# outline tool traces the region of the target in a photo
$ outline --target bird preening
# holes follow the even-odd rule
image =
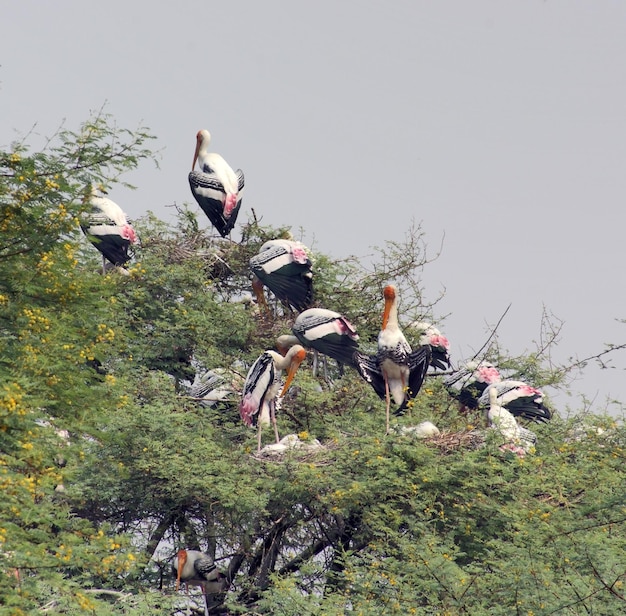
[[[103,272],[107,271],[107,262],[126,273],[125,266],[130,260],[129,247],[138,241],[137,235],[128,218],[119,205],[110,199],[99,194],[97,187],[92,185],[84,200],[92,207],[82,215],[81,226],[82,231],[89,240],[100,252],[103,258]]]
[[[354,352],[358,350],[358,342],[359,338],[356,329],[348,319],[338,312],[322,308],[310,308],[300,313],[296,318],[292,326],[292,334],[284,334],[278,337],[276,344],[278,349],[282,354],[286,354],[287,350],[295,344],[301,344],[303,347],[313,349],[315,356],[320,353],[336,360],[342,373],[343,365],[355,366]],[[314,363],[314,374],[316,374],[317,362]]]
[[[241,206],[244,183],[244,175],[241,169],[234,171],[221,155],[208,151],[211,135],[207,129],[199,130],[196,137],[196,144],[191,171],[188,178],[192,193],[198,204],[222,237],[226,237],[234,227]],[[197,162],[200,170],[195,170]]]
[[[259,356],[250,369],[247,375],[239,408],[241,419],[246,426],[257,426],[257,452],[261,451],[261,440],[262,426],[272,424],[276,443],[280,442],[276,419],[276,413],[279,399],[283,397],[289,388],[299,366],[306,356],[306,350],[300,345],[293,345],[284,357],[274,350],[267,350]],[[281,390],[281,375],[283,370],[287,370],[286,380]]]
[[[500,372],[492,363],[485,361],[477,362],[473,360],[468,362],[463,366],[444,379],[444,385],[451,396],[460,402],[460,412],[464,414],[469,411],[478,409],[480,397],[490,384],[501,380]]]
[[[313,301],[313,282],[312,263],[309,257],[308,250],[301,242],[285,239],[274,239],[266,242],[261,246],[259,253],[251,258],[249,263],[253,276],[252,286],[257,299],[258,305],[268,312],[269,310],[264,292],[264,286],[268,288],[274,295],[288,310],[303,311],[310,307]]]
[[[198,550],[180,549],[172,562],[172,572],[176,577],[176,592],[182,584],[189,586],[199,586],[202,591],[205,616],[209,614],[209,607],[208,596],[222,593],[227,590],[227,578],[217,567],[212,557]]]

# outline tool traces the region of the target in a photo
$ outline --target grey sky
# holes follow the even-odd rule
[[[64,118],[74,128],[103,104],[124,128],[147,124],[164,150],[159,171],[148,164],[126,179],[138,187],[137,191],[114,190],[110,195],[134,218],[152,209],[162,219],[172,217],[168,204],[194,203],[187,184],[197,129],[208,128],[213,134],[212,148],[246,173],[246,188],[240,220],[245,221],[252,207],[264,223],[304,228],[304,242],[336,257],[371,254],[370,246],[401,239],[411,222],[421,223],[433,252],[445,234],[442,256],[424,272],[428,297],[447,289],[436,316],[450,313],[443,328],[450,339],[454,361],[470,355],[485,341],[487,329],[513,304],[499,331],[502,345],[517,354],[534,345],[544,307],[565,322],[555,360],[596,354],[609,342],[626,343],[626,326],[615,320],[626,317],[622,248],[626,183],[626,3],[618,1],[482,0],[375,2],[181,2],[177,3],[61,1],[54,3],[0,1],[0,144],[4,147],[37,122],[36,132],[49,136]],[[595,399],[594,409],[602,411],[607,395],[626,400],[626,353],[615,355],[615,370],[589,369],[573,389]],[[577,403],[557,394],[559,407]]]

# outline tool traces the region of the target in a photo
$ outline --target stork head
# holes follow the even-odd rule
[[[198,131],[196,137],[196,146],[192,166],[192,171],[193,171],[200,152],[203,147],[208,147],[211,139],[211,135],[209,131],[205,129],[201,129],[203,130]]]
[[[296,337],[288,334],[284,334],[279,336],[276,340],[276,347],[278,352],[285,357],[291,347],[298,342]]]
[[[176,587],[176,591],[178,591],[180,585],[180,581],[183,568],[187,560],[187,551],[184,549],[180,549],[177,554],[177,564],[176,568],[177,570]]]
[[[109,193],[108,192],[105,185],[98,182],[94,182],[87,185],[83,193],[83,203],[88,202],[91,198],[98,197],[103,194],[105,195]]]
[[[287,391],[301,363],[306,357],[306,350],[300,345],[297,344],[292,346],[287,353],[286,357],[289,361],[288,374],[285,383],[281,392],[280,397],[283,397]]]

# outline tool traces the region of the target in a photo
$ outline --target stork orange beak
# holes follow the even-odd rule
[[[182,549],[178,553],[177,575],[176,584],[176,591],[180,590],[179,589],[181,576],[183,568],[187,560],[187,554],[186,550]]]
[[[254,292],[257,299],[257,304],[266,310],[269,310],[265,297],[263,284],[258,277],[254,276],[252,282],[252,287]]]
[[[393,302],[395,298],[395,295],[388,295],[385,292],[385,303],[383,315],[382,326],[382,330],[386,329],[388,322],[391,309]]]
[[[289,367],[287,378],[284,385],[279,397],[283,397],[287,391],[299,367],[302,362],[306,357],[306,352],[304,349],[300,349],[294,356]]]

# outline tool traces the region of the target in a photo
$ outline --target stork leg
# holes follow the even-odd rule
[[[271,413],[271,420],[274,428],[274,432],[276,441],[276,443],[279,443],[280,441],[279,433],[278,432],[276,419],[275,410],[276,409],[272,408]]]
[[[318,368],[319,356],[317,349],[313,349],[313,354],[312,373],[314,377],[316,377]]]
[[[326,382],[330,381],[328,374],[328,370],[327,357],[325,354],[322,358],[323,369],[324,373],[324,378]]]
[[[385,382],[386,404],[386,434],[390,433],[389,432],[390,424],[390,402],[391,404],[389,384],[385,375]]]
[[[204,584],[202,584],[201,587],[203,598],[204,616],[209,616],[208,602],[207,597],[206,589]]]
[[[261,423],[259,420],[257,428],[257,453],[261,451]]]
[[[272,314],[265,298],[264,287],[262,282],[255,276],[253,276],[252,285],[253,290],[257,299],[257,304],[262,312],[268,315]]]
[[[106,259],[103,254],[102,257],[102,274],[105,275],[106,273]]]

